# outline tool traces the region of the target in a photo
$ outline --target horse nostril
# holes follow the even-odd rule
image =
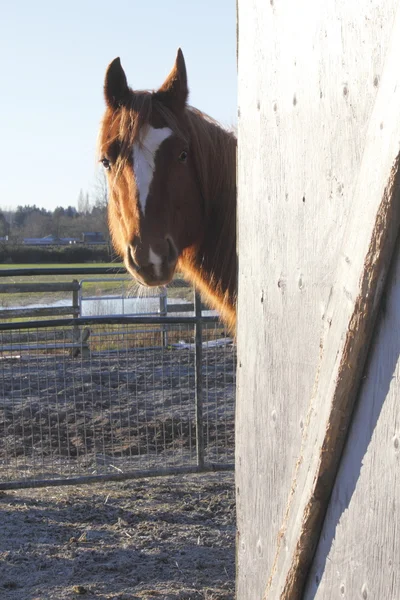
[[[178,252],[174,243],[171,237],[166,235],[166,239],[168,247],[168,254],[167,259],[169,264],[171,264],[175,263],[178,257]]]
[[[134,248],[129,244],[127,248],[127,257],[129,266],[138,272],[142,269],[141,268],[136,262],[135,259],[135,255]]]

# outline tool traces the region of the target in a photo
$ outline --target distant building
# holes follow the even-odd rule
[[[76,244],[79,240],[75,238],[61,238],[51,235],[49,235],[42,238],[23,238],[23,244],[26,245],[44,246],[65,245]]]
[[[60,238],[53,235],[49,235],[42,238],[23,238],[23,245],[44,246],[70,245],[73,244],[85,244],[102,245],[107,243],[104,236],[101,232],[86,232],[82,234],[82,239],[72,238]]]
[[[85,244],[104,244],[107,242],[105,241],[103,233],[99,232],[84,232],[82,236],[82,242]]]

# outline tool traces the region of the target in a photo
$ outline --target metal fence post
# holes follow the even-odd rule
[[[81,285],[78,281],[74,279],[72,284],[76,284],[79,286],[72,291],[73,319],[75,320],[81,316],[80,305],[80,295]],[[80,339],[80,330],[78,325],[74,322],[72,336],[72,342],[78,343]],[[72,348],[70,353],[72,357],[77,357],[79,354],[79,348]]]
[[[160,303],[160,307],[159,312],[160,316],[165,317],[167,316],[167,290],[165,286],[161,290],[159,299]],[[163,324],[161,328],[162,332],[161,334],[162,340],[162,347],[166,348],[168,345],[168,339],[167,326]]]
[[[195,408],[196,430],[196,447],[197,463],[198,467],[203,468],[204,466],[204,442],[203,419],[203,392],[202,369],[202,312],[201,299],[198,293],[195,291],[194,296],[195,316],[196,320],[195,325]]]
[[[83,280],[79,281],[79,288],[77,296],[78,313],[78,317],[82,317],[83,316],[82,311],[82,281]],[[75,299],[73,295],[73,304],[75,303]]]
[[[73,290],[72,295],[73,313],[73,317],[78,319],[81,315],[80,306],[80,299],[81,285],[78,281],[74,279],[73,282],[74,284],[78,284],[78,288]]]

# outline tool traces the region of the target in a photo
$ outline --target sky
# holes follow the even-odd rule
[[[229,127],[236,125],[237,105],[236,49],[236,0],[118,0],[114,2],[102,0],[12,0],[0,0],[1,11],[0,30],[0,147],[0,209],[7,210],[28,204],[53,210],[57,206],[76,206],[80,189],[94,196],[99,167],[96,161],[96,138],[104,109],[103,84],[106,67],[113,58],[119,55],[130,86],[134,89],[154,89],[160,87],[174,64],[177,48],[181,47],[185,57],[190,91],[189,102]]]

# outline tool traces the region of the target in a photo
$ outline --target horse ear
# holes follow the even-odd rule
[[[129,90],[125,73],[121,65],[120,58],[116,57],[109,65],[106,72],[104,87],[104,93],[106,104],[113,109],[119,108],[126,100],[129,94]]]
[[[187,76],[185,62],[182,51],[179,47],[174,66],[163,84],[155,94],[160,100],[163,103],[173,110],[180,111],[184,109],[188,96]]]

